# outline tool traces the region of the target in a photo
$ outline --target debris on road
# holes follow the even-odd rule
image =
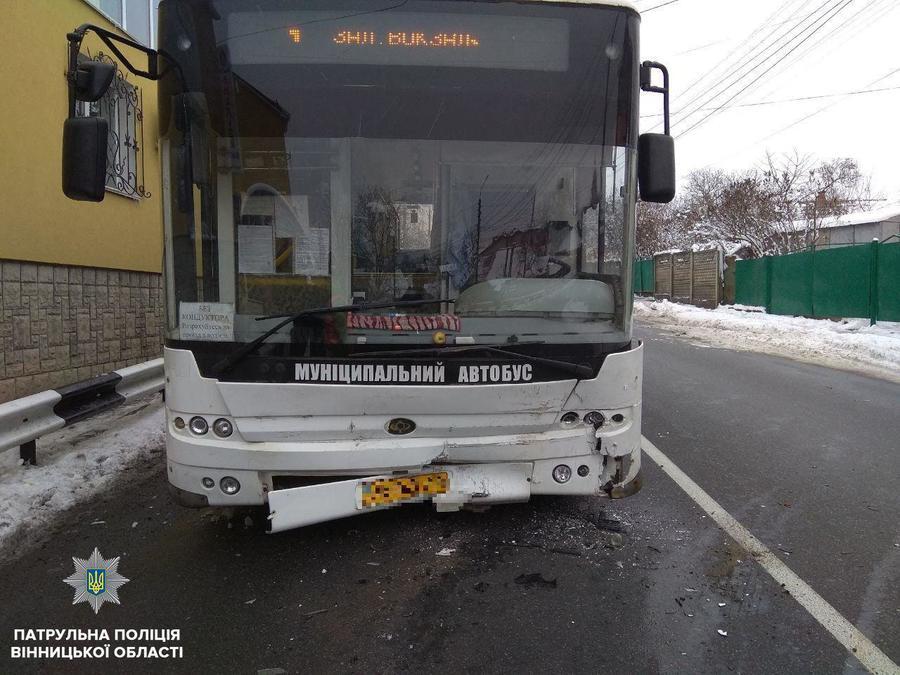
[[[717,632],[720,636],[727,636],[728,634],[728,632],[724,630],[720,629],[718,629]]]
[[[444,548],[434,554],[438,556],[447,557],[453,554],[457,550],[454,548]]]

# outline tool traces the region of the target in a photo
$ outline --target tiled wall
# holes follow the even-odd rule
[[[102,373],[158,357],[162,351],[162,287],[160,274],[11,261],[3,260],[0,266],[0,403],[30,394],[83,380]]]

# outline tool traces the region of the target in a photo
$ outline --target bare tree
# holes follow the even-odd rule
[[[729,172],[718,170],[699,170],[690,174],[685,190],[685,197],[695,218],[693,233],[695,241],[733,243],[746,246],[756,255],[763,255],[767,250],[773,237],[773,223],[777,221],[776,209],[764,179],[757,171]]]
[[[677,199],[670,204],[639,203],[637,213],[636,244],[636,253],[638,257],[650,257],[657,252],[685,247],[691,244],[693,226],[695,219],[684,199]]]
[[[819,242],[823,221],[827,218],[841,215],[854,211],[866,211],[872,206],[871,179],[860,172],[857,162],[849,158],[839,158],[817,163],[808,155],[801,155],[796,152],[777,156],[768,153],[760,170],[767,180],[778,208],[780,222],[777,227],[783,231],[783,246],[784,252],[806,248]]]
[[[733,172],[716,169],[697,170],[691,173],[683,192],[688,220],[693,222],[692,235],[694,242],[726,242],[746,246],[754,257],[770,254],[781,254],[802,250],[818,242],[825,218],[870,208],[872,201],[870,179],[861,173],[855,159],[841,158],[818,163],[812,157],[795,153],[780,155],[767,154],[758,168]]]

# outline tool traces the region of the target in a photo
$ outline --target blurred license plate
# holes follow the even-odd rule
[[[436,494],[444,494],[448,492],[449,480],[447,471],[425,474],[392,478],[382,478],[360,482],[359,508],[368,508],[389,505],[412,500],[420,500]]]

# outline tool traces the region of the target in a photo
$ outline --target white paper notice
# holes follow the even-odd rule
[[[310,228],[301,233],[296,241],[294,249],[294,274],[312,276],[328,276],[329,272],[330,246],[330,230],[326,228]]]
[[[180,336],[182,340],[233,341],[234,337],[234,305],[227,303],[195,303],[181,302],[179,308],[179,314]]]
[[[240,273],[274,274],[274,245],[273,228],[269,226],[255,226],[240,225],[238,229],[238,265]]]
[[[275,209],[275,218],[276,236],[296,238],[309,229],[309,208],[307,195],[289,195],[277,203]]]

